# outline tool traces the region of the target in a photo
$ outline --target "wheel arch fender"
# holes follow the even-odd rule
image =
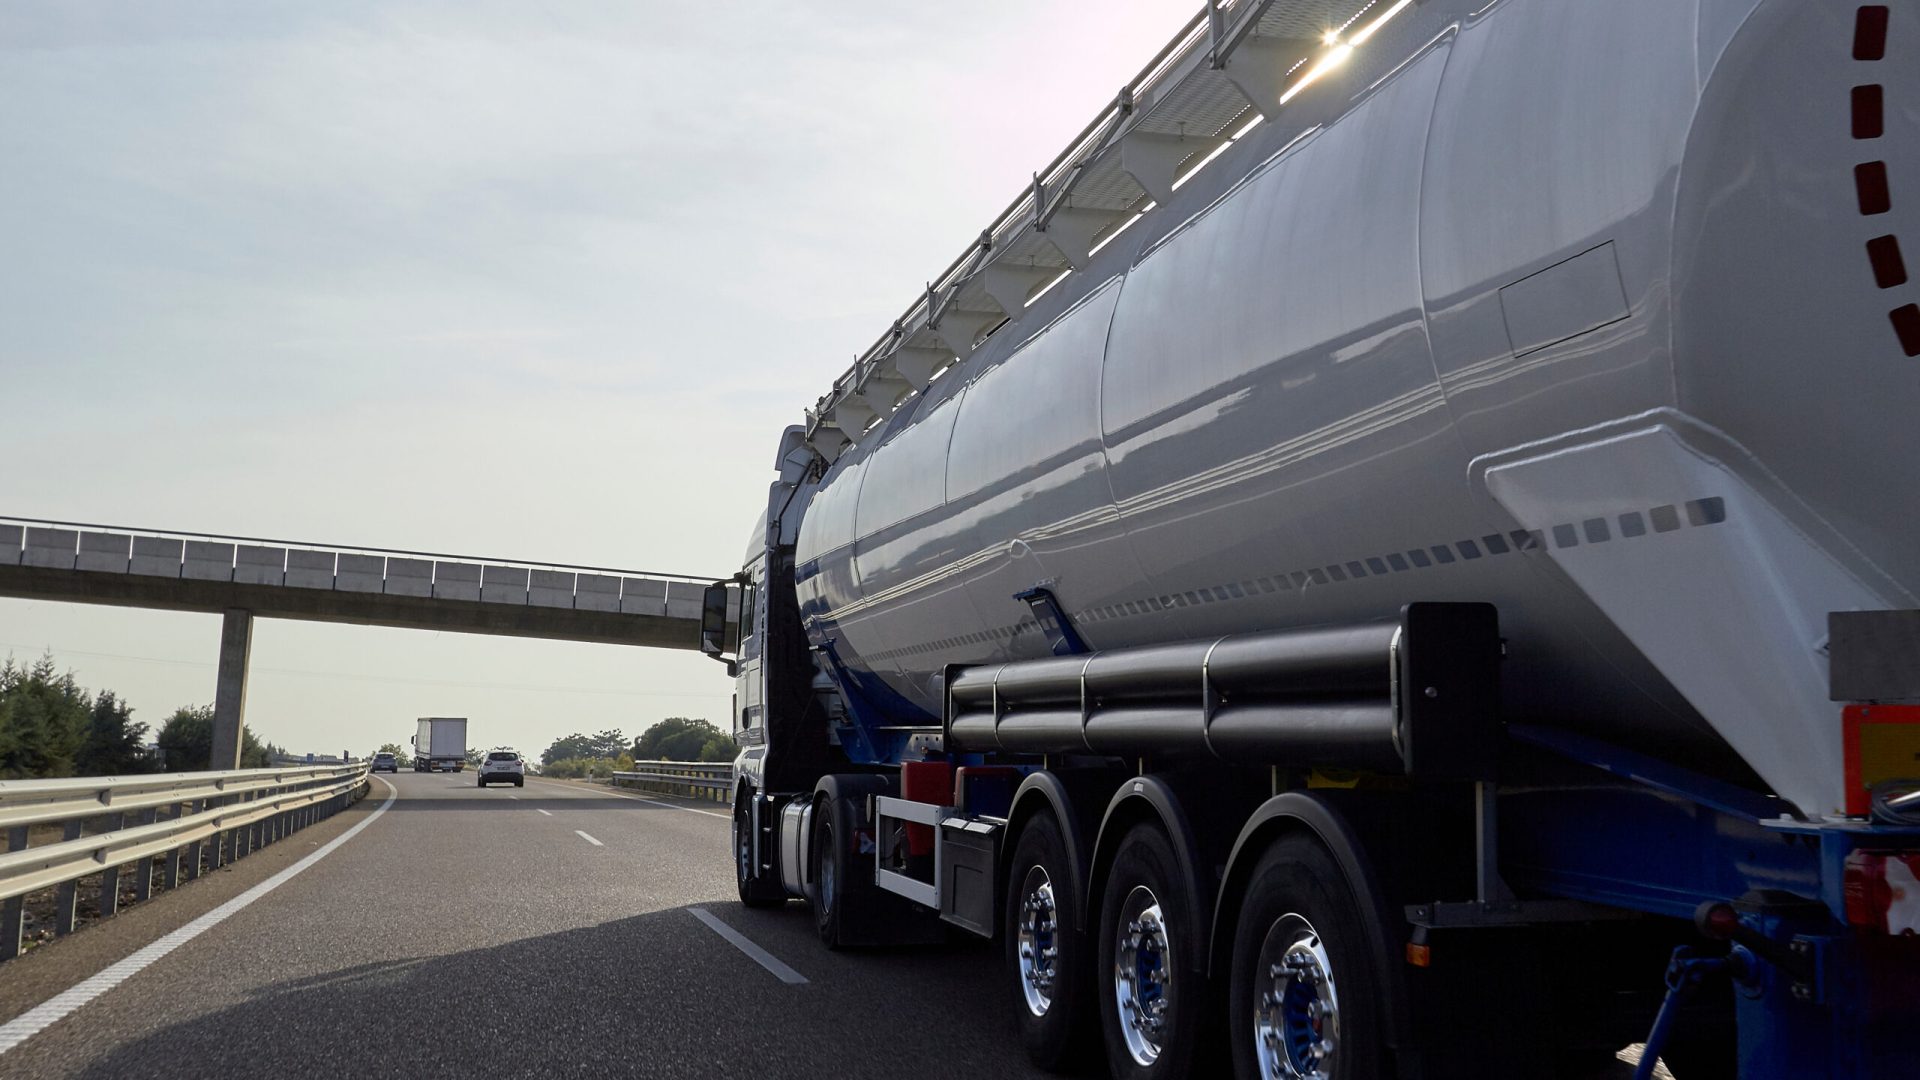
[[[817,781],[811,798],[817,805],[818,801],[841,798],[849,799],[855,805],[857,825],[867,827],[872,824],[866,804],[867,797],[874,795],[895,795],[898,790],[898,782],[893,777],[883,774],[846,773],[825,775]]]
[[[1202,878],[1201,850],[1188,816],[1173,786],[1162,777],[1149,775],[1129,778],[1115,791],[1102,817],[1087,878],[1090,886],[1082,899],[1082,919],[1089,925],[1097,924],[1096,892],[1103,889],[1122,836],[1134,825],[1148,821],[1159,825],[1167,834],[1174,850],[1190,908],[1201,922],[1194,939],[1203,943],[1191,966],[1194,971],[1204,974],[1208,968],[1210,928],[1214,907],[1211,891]]]
[[[1311,791],[1290,791],[1269,798],[1245,821],[1231,850],[1214,908],[1208,957],[1210,977],[1223,977],[1229,969],[1241,902],[1254,867],[1271,843],[1292,831],[1314,836],[1341,868],[1362,919],[1368,948],[1387,991],[1388,1007],[1383,1010],[1388,1045],[1407,1047],[1413,1029],[1403,965],[1389,929],[1396,924],[1359,832],[1331,799]]]
[[[1007,879],[1018,837],[1032,818],[1043,812],[1051,812],[1060,829],[1069,865],[1070,883],[1081,903],[1074,905],[1070,913],[1075,931],[1086,930],[1084,914],[1089,868],[1083,819],[1067,783],[1058,774],[1042,770],[1028,774],[1013,796],[999,862],[999,875],[1003,883]]]

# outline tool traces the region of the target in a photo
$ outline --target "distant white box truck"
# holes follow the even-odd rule
[[[412,738],[415,771],[461,771],[465,765],[467,730],[467,718],[443,717],[418,718],[417,734]]]

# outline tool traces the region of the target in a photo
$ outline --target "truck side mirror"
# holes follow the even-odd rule
[[[707,586],[703,593],[700,633],[700,646],[702,653],[727,665],[729,677],[737,674],[737,664],[733,660],[725,658],[726,646],[726,626],[732,581],[720,581]]]

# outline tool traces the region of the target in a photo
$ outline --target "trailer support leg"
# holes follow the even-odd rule
[[[1476,842],[1476,900],[1482,904],[1510,901],[1514,899],[1514,895],[1499,874],[1499,853],[1496,785],[1486,781],[1476,781],[1474,785]]]

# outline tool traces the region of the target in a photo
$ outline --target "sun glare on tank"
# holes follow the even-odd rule
[[[1398,0],[1393,5],[1365,27],[1358,31],[1349,38],[1350,44],[1357,45],[1362,44],[1376,32],[1389,20],[1411,4],[1414,0]]]
[[[1280,96],[1279,103],[1284,105],[1327,72],[1337,67],[1351,55],[1354,47],[1348,43],[1341,43],[1333,47],[1323,56],[1291,87]]]

